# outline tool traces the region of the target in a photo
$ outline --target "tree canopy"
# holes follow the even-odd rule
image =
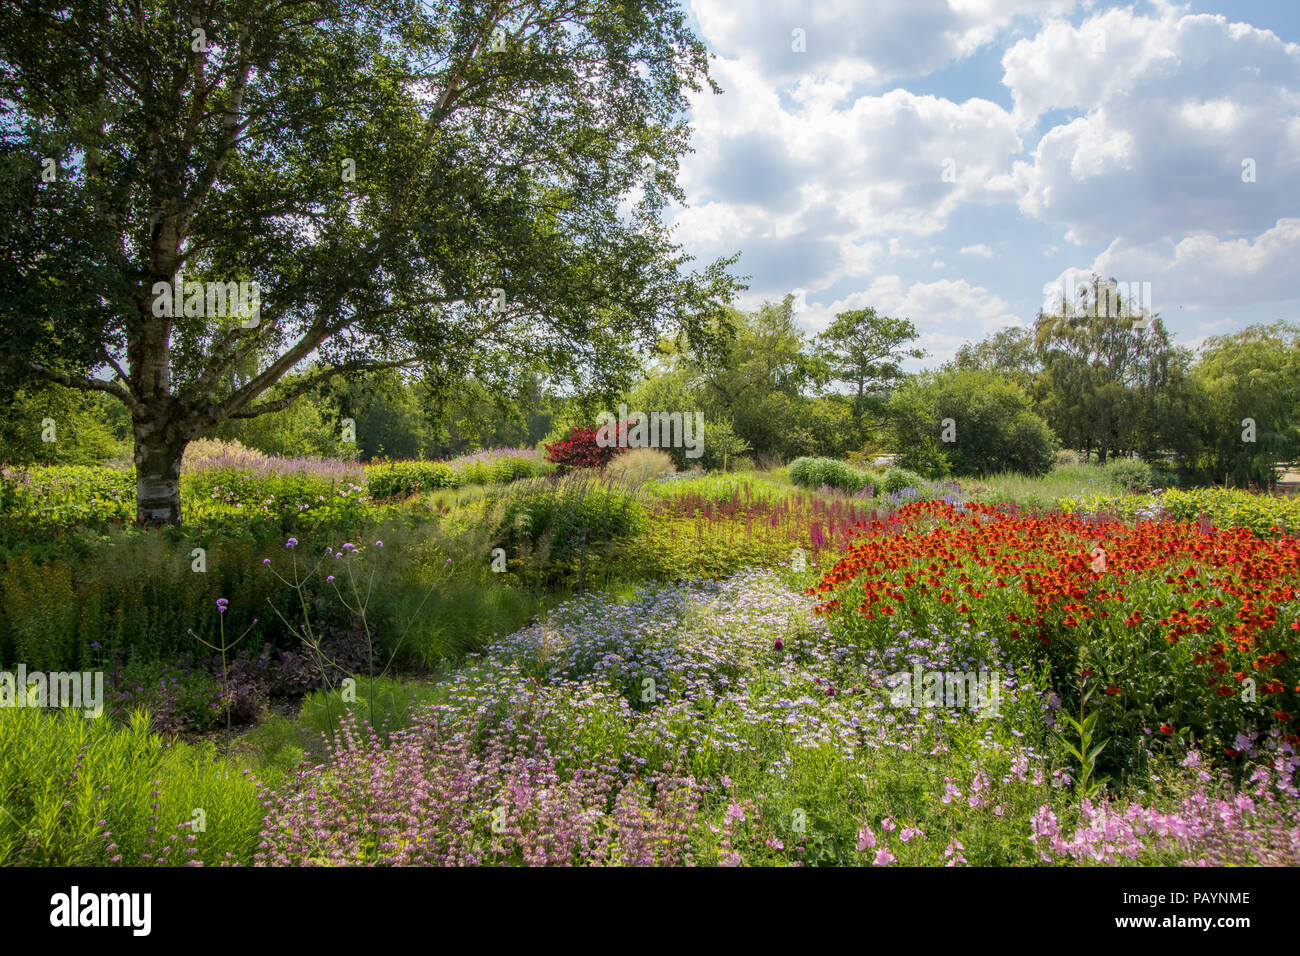
[[[672,2],[395,2],[226,0],[196,7],[167,0],[121,4],[34,1],[0,9],[0,173],[5,206],[0,217],[0,320],[15,348],[7,353],[2,382],[10,391],[34,377],[114,397],[131,412],[142,520],[179,521],[179,460],[187,441],[221,422],[278,411],[334,376],[418,365],[435,391],[470,373],[491,388],[532,369],[613,391],[631,379],[635,345],[648,346],[670,328],[700,342],[735,289],[723,259],[695,273],[660,221],[666,202],[683,198],[675,183],[676,160],[687,147],[686,93],[711,86],[705,50]],[[241,291],[238,311],[219,296]]]

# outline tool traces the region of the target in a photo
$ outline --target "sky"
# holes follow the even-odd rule
[[[1031,325],[1048,289],[1097,273],[1143,289],[1180,344],[1197,347],[1205,338],[1280,319],[1300,321],[1300,0],[1106,3],[1083,0],[683,0],[693,28],[714,55],[710,70],[724,92],[692,97],[693,152],[683,159],[679,178],[687,201],[669,213],[678,243],[702,262],[740,251],[735,273],[751,277],[740,305],[747,309],[794,292],[804,331],[820,332],[840,311],[868,307],[915,322],[928,357],[910,368],[934,367],[951,358],[959,346],[1010,325]]]

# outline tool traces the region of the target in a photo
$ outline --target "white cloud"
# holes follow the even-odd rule
[[[748,61],[717,60],[714,71],[727,94],[696,96],[694,152],[683,159],[681,181],[694,206],[677,215],[678,238],[703,258],[742,251],[741,270],[753,276],[755,294],[773,294],[798,283],[815,293],[843,280],[870,274],[884,254],[897,257],[915,256],[908,238],[940,235],[956,209],[967,203],[1011,203],[1018,197],[1009,171],[1011,158],[1023,148],[1010,113],[991,101],[974,98],[961,103],[899,89],[877,96],[862,96],[842,110],[820,102],[784,104]]]
[[[1128,9],[1110,9],[1076,26],[1053,21],[1034,37],[1020,40],[1003,56],[1004,81],[1011,89],[1019,129],[1029,130],[1048,109],[1080,114],[1049,129],[1040,139],[1029,162],[1016,162],[1013,179],[1022,193],[1021,211],[1060,228],[1065,239],[1076,242],[1147,241],[1196,233],[1257,233],[1275,223],[1279,209],[1293,208],[1300,183],[1300,45],[1284,42],[1271,32],[1207,15],[1183,16],[1168,6],[1154,16],[1141,16]],[[1258,182],[1242,182],[1242,160],[1255,159]],[[1106,35],[1106,53],[1092,54],[1090,44],[1099,31]]]
[[[1096,258],[1092,267],[1099,274],[1129,281],[1150,281],[1157,310],[1175,298],[1206,306],[1222,307],[1242,303],[1300,303],[1300,290],[1294,278],[1300,273],[1300,218],[1283,219],[1253,239],[1221,239],[1204,232],[1174,242],[1166,240],[1138,246],[1119,239]]]
[[[812,298],[835,296],[832,305],[809,304],[799,318],[812,329],[824,328],[836,311],[867,305],[914,317],[934,351],[1022,320],[997,293],[1005,282],[1024,313],[1022,265],[1070,253],[1082,279],[1092,272],[1152,284],[1157,310],[1178,300],[1188,324],[1195,310],[1297,301],[1293,277],[1300,273],[1300,219],[1300,153],[1300,45],[1222,16],[1192,15],[1168,0],[1099,10],[1093,0],[879,0],[871,5],[869,23],[856,1],[691,0],[703,34],[717,55],[711,70],[726,94],[693,96],[694,153],[682,158],[681,180],[692,207],[675,212],[677,239],[702,260],[742,251],[739,270],[752,276],[744,308],[800,287]],[[998,42],[1010,110],[995,102],[1005,91],[972,88],[960,102],[927,92],[880,86],[931,73]],[[930,271],[978,267],[978,285],[957,276],[920,283]],[[806,31],[807,53],[789,49],[794,28]],[[1257,181],[1242,182],[1242,160],[1253,160]],[[1036,221],[1032,229],[1017,229],[1015,216]]]
[[[881,83],[904,77],[925,75],[969,54],[992,41],[1018,17],[1042,18],[1071,13],[1077,6],[1076,0],[873,0],[868,7],[856,0],[751,0],[739,5],[731,0],[692,0],[691,6],[707,39],[722,57],[740,57],[761,64],[765,74],[778,83],[798,88],[802,98],[815,100],[834,90],[842,96],[852,85],[865,82]],[[802,31],[803,52],[796,52],[796,30]]]
[[[1021,324],[1020,319],[1003,299],[985,288],[960,279],[907,283],[897,275],[876,277],[867,288],[847,295],[825,306],[813,304],[800,317],[801,322],[815,333],[824,330],[838,313],[854,309],[872,307],[882,314],[912,319],[920,334],[918,342],[931,353],[925,364],[934,365],[951,359],[964,341],[980,338],[1004,326]]]

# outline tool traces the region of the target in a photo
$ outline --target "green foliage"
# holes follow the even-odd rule
[[[374,499],[384,499],[404,497],[435,489],[460,487],[462,483],[446,463],[426,461],[381,461],[366,468],[366,476],[369,493]]]
[[[905,450],[917,447],[940,451],[951,463],[952,475],[982,475],[1010,469],[1033,475],[1045,474],[1053,466],[1057,443],[1046,423],[1034,413],[1031,399],[1020,386],[993,373],[946,368],[914,378],[892,398],[888,407],[898,448]]]
[[[498,542],[523,579],[545,585],[567,580],[576,575],[581,549],[600,550],[602,545],[643,532],[650,523],[649,510],[635,495],[614,484],[580,472],[561,479],[536,479],[515,484],[503,499],[504,511],[498,530]]]
[[[227,540],[210,549],[204,574],[193,571],[192,541],[168,542],[156,534],[119,539],[112,547],[81,560],[60,558],[40,565],[23,552],[0,563],[0,598],[7,612],[0,620],[0,651],[6,661],[23,661],[30,668],[85,669],[120,652],[126,661],[154,662],[175,659],[181,652],[198,650],[187,630],[211,644],[220,644],[216,600],[223,597],[230,603],[225,622],[227,630],[239,635],[258,618],[250,642],[276,641],[277,628],[271,625],[273,606],[292,612],[293,603],[261,565],[268,548],[254,541]]]
[[[39,383],[24,389],[19,389],[6,401],[0,395],[0,463],[26,464],[97,465],[107,460],[127,457],[130,448],[113,427],[108,410],[113,401],[101,393],[80,393],[52,385]],[[52,429],[53,441],[46,441],[47,426]]]
[[[125,727],[109,720],[84,718],[77,710],[53,714],[30,708],[0,708],[0,865],[64,866],[145,865],[182,865],[196,861],[209,865],[249,861],[257,844],[263,811],[257,783],[217,756],[212,747],[165,742],[150,730],[146,714],[137,712]],[[196,810],[202,810],[202,832],[193,827]]]
[[[409,461],[382,461],[366,466],[366,477],[370,496],[379,499],[406,497],[442,488],[454,489],[472,485],[503,484],[525,478],[543,476],[555,470],[552,464],[531,453],[503,449],[485,451],[462,457],[449,462]]]
[[[1153,479],[1153,472],[1150,465],[1139,459],[1131,459],[1115,458],[1106,463],[1105,468],[1108,478],[1115,484],[1127,492],[1144,491],[1151,487]]]
[[[731,423],[726,421],[705,421],[702,460],[706,467],[724,470],[733,465],[737,457],[752,449],[749,443],[743,438],[736,434]]]
[[[832,379],[848,384],[853,390],[851,401],[856,443],[860,444],[867,436],[865,417],[869,412],[879,412],[881,403],[879,397],[887,394],[906,377],[901,365],[904,360],[925,358],[924,349],[906,347],[918,334],[915,325],[909,320],[880,315],[871,307],[839,313],[829,327],[817,337],[817,354],[827,363]]]
[[[434,685],[381,677],[373,681],[366,675],[355,675],[355,701],[344,701],[342,689],[317,690],[304,698],[298,720],[298,727],[315,735],[326,734],[332,738],[346,724],[349,712],[355,720],[373,720],[372,726],[383,738],[409,724],[411,707],[437,699],[439,693]]]
[[[1059,500],[1073,496],[1109,496],[1121,494],[1124,489],[1113,480],[1108,470],[1095,464],[1074,463],[1058,466],[1044,476],[1028,476],[1013,472],[1005,472],[984,476],[977,480],[964,480],[963,485],[975,498],[982,501],[1017,505],[1042,511],[1056,509]]]
[[[1062,302],[1048,314],[1039,314],[1034,327],[1035,363],[1041,368],[1034,381],[1040,411],[1064,444],[1082,451],[1095,451],[1103,462],[1110,456],[1136,452],[1146,457],[1170,449],[1185,450],[1195,401],[1186,376],[1191,353],[1174,346],[1162,320],[1120,299],[1116,282],[1095,276],[1079,290],[1078,302]]]
[[[1228,484],[1269,486],[1275,481],[1278,463],[1300,458],[1300,326],[1280,322],[1267,326],[1253,326],[1233,335],[1210,338],[1202,347],[1202,356],[1193,377],[1203,391],[1204,406],[1195,424],[1200,437],[1200,454],[1192,461],[1193,470],[1203,478]]]
[[[1101,512],[1126,520],[1163,515],[1174,521],[1195,522],[1203,519],[1220,528],[1244,527],[1263,537],[1275,536],[1279,527],[1289,534],[1300,534],[1300,498],[1258,494],[1236,489],[1214,488],[1183,490],[1170,488],[1159,494],[1143,495],[1097,494],[1063,496],[1057,503],[1061,510],[1071,513],[1093,514]]]
[[[889,468],[880,484],[880,491],[886,494],[894,494],[909,488],[921,489],[926,483],[925,479],[916,473],[903,468]]]
[[[256,522],[268,531],[287,532],[292,530],[335,525],[353,526],[373,515],[364,479],[351,480],[318,475],[305,471],[281,474],[253,474],[234,468],[211,468],[183,476],[185,525],[197,528],[217,527],[233,519]]]
[[[942,479],[952,474],[954,465],[949,455],[945,453],[943,445],[931,436],[928,436],[908,446],[896,457],[895,462],[899,466],[921,474],[930,479]]]
[[[831,434],[824,410],[816,410],[809,392],[824,385],[828,374],[825,363],[814,355],[794,316],[794,296],[788,296],[779,303],[766,303],[749,314],[733,310],[713,323],[717,336],[706,350],[666,341],[648,375],[628,397],[629,411],[701,411],[706,423],[705,459],[709,467],[721,467],[724,447],[733,456],[723,422],[754,454],[788,459],[817,452],[819,441]],[[678,449],[670,450],[679,469],[698,463]]]
[[[789,487],[773,481],[770,475],[754,475],[717,472],[692,476],[679,476],[674,479],[647,484],[640,490],[650,498],[671,500],[693,497],[716,504],[767,501],[784,495]]]
[[[871,482],[871,476],[844,462],[826,458],[813,458],[803,457],[790,463],[788,473],[791,481],[796,485],[814,490],[825,486],[848,492],[857,492]]]
[[[960,347],[952,364],[960,370],[978,370],[992,372],[1003,378],[1009,378],[1032,393],[1035,378],[1042,369],[1041,358],[1035,346],[1034,330],[1021,327],[1008,327],[999,330],[981,342],[967,342]]]
[[[308,454],[325,457],[342,455],[347,450],[356,455],[357,446],[348,447],[341,441],[340,418],[332,407],[314,393],[300,399],[284,410],[250,419],[227,419],[211,430],[210,437],[239,443],[269,455],[291,457]],[[363,423],[358,423],[358,444],[373,434]]]

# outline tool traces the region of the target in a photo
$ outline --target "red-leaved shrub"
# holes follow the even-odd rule
[[[571,469],[586,468],[601,469],[617,455],[627,449],[618,445],[626,445],[625,439],[629,425],[635,424],[636,419],[631,419],[618,425],[619,443],[603,447],[596,441],[600,428],[593,426],[574,426],[566,438],[545,445],[548,460],[558,465],[557,473],[561,474]]]

